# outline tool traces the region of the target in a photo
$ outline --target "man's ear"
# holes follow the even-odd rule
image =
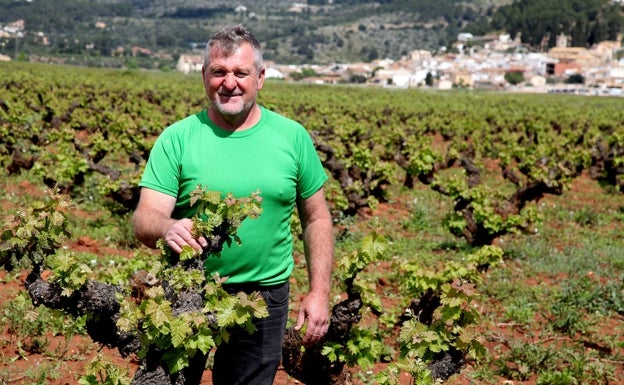
[[[265,73],[266,71],[264,67],[260,70],[258,77],[258,90],[262,89],[265,78]]]

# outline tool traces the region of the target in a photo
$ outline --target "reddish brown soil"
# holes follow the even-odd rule
[[[116,350],[112,350],[94,343],[87,337],[81,336],[73,337],[67,345],[64,337],[49,335],[49,346],[45,349],[49,352],[61,352],[66,349],[62,357],[63,362],[59,363],[59,354],[31,354],[21,357],[14,343],[14,337],[7,333],[6,325],[2,325],[0,344],[0,384],[26,385],[35,383],[28,375],[41,367],[57,374],[58,379],[39,382],[51,385],[78,385],[78,380],[84,373],[84,366],[100,352],[104,357],[133,373],[137,365],[136,359],[122,359]],[[483,325],[484,333],[490,336],[501,336],[497,339],[491,338],[483,342],[492,353],[497,348],[505,349],[505,345],[500,342],[507,338],[528,339],[524,332],[512,324],[499,323]],[[596,184],[586,178],[579,178],[574,184],[572,190],[567,196],[576,195],[567,201],[579,206],[592,205],[610,205],[607,201],[592,201],[589,197],[597,197],[601,195]],[[67,247],[77,251],[87,251],[99,255],[118,255],[129,256],[129,252],[112,249],[99,245],[97,241],[84,237],[68,243]],[[24,289],[22,275],[15,279],[0,269],[0,306],[15,296],[17,292]],[[398,219],[409,214],[405,206],[382,204],[372,214],[378,216],[388,215]],[[461,373],[449,379],[445,384],[456,385],[478,384],[469,376],[474,369],[469,363]],[[623,319],[609,320],[606,324],[595,327],[602,327],[604,335],[611,335],[615,341],[623,337],[617,333],[622,329]],[[13,193],[37,195],[43,194],[41,190],[26,181],[18,186],[7,186],[7,193]],[[279,369],[274,385],[300,384],[283,370]],[[558,277],[546,276],[538,276],[525,283],[529,285],[554,284]],[[535,385],[536,378],[526,381],[510,381],[502,379],[497,383],[508,385],[520,384]],[[537,337],[532,337],[535,344],[558,344],[566,341],[556,340],[541,340]],[[210,371],[206,370],[201,385],[212,384]],[[10,203],[3,202],[3,213],[8,213],[15,209]],[[412,385],[412,379],[404,374],[401,379],[401,385]],[[620,368],[616,376],[619,380],[624,378],[624,362],[620,362]],[[373,371],[384,370],[385,364],[377,364]],[[551,197],[544,199],[547,204],[560,198]],[[483,304],[491,311],[497,304]],[[353,375],[353,383],[358,385],[357,376]],[[609,384],[624,384],[624,379]],[[624,351],[620,351],[619,357],[624,356]]]

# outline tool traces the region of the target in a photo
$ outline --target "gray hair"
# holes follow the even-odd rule
[[[204,60],[204,66],[209,67],[209,56],[212,48],[216,47],[221,50],[223,54],[227,56],[233,54],[235,50],[239,48],[242,44],[247,43],[252,47],[254,54],[254,65],[259,72],[264,66],[261,46],[255,36],[243,26],[239,24],[240,25],[227,26],[212,35],[206,45]]]

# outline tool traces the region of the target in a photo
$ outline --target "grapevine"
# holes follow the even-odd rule
[[[136,354],[143,362],[132,380],[133,384],[167,384],[183,381],[190,359],[197,354],[206,354],[227,338],[229,326],[241,326],[253,333],[252,317],[264,317],[268,315],[264,299],[257,293],[231,295],[221,286],[228,278],[215,276],[208,279],[203,269],[203,259],[217,257],[224,244],[241,241],[236,236],[236,231],[246,218],[255,219],[261,214],[261,199],[258,191],[249,197],[237,198],[228,193],[223,199],[220,194],[203,189],[199,186],[193,194],[192,202],[200,208],[193,218],[195,232],[209,238],[210,244],[201,255],[185,250],[177,261],[172,261],[172,252],[163,242],[159,242],[163,263],[153,263],[153,271],[140,270],[134,273],[127,286],[95,281],[90,268],[61,247],[63,240],[70,235],[66,230],[63,211],[70,203],[65,195],[50,191],[47,200],[34,203],[31,209],[17,213],[2,234],[2,261],[7,266],[31,269],[26,285],[34,304],[61,310],[75,317],[86,316],[86,329],[93,340],[118,349],[122,356]],[[51,272],[43,277],[44,268]],[[91,376],[84,381],[93,381]]]

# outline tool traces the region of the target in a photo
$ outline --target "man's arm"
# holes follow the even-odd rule
[[[302,302],[295,329],[300,330],[307,318],[308,323],[303,341],[304,345],[309,346],[319,342],[327,332],[329,325],[329,296],[331,288],[331,276],[333,265],[334,244],[332,226],[332,219],[326,204],[323,188],[307,199],[301,199],[298,203],[298,209],[303,229],[305,251],[309,280],[309,290]]]
[[[167,243],[172,250],[179,253],[184,245],[189,245],[197,250],[201,251],[202,247],[199,242],[207,242],[202,238],[199,240],[194,239],[191,232],[192,228],[192,223],[191,219],[186,219],[177,220],[171,217],[176,202],[176,198],[160,192],[147,188],[142,188],[139,201],[132,218],[135,235],[137,239],[149,247],[155,248],[158,239],[164,238]]]

